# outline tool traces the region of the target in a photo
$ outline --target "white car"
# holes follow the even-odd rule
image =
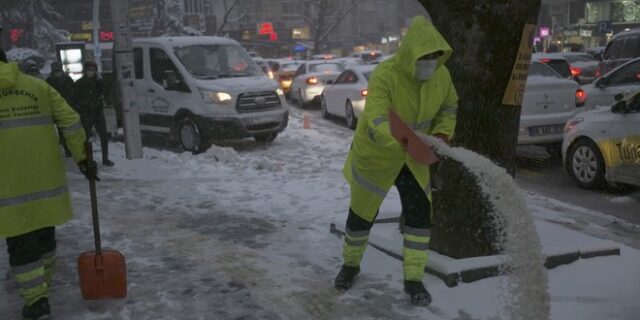
[[[290,92],[291,98],[293,102],[301,106],[305,106],[312,102],[319,102],[320,97],[327,83],[335,81],[340,74],[344,70],[344,66],[338,62],[320,60],[316,61],[308,61],[302,64],[295,73]]]
[[[577,82],[562,77],[544,63],[532,62],[530,66],[528,79],[525,89],[522,106],[518,139],[518,145],[543,144],[559,144],[563,138],[564,123],[576,114],[576,110],[584,105],[586,98],[585,94]]]
[[[338,116],[346,119],[347,126],[352,129],[356,129],[357,121],[364,109],[367,95],[368,95],[368,80],[375,68],[374,64],[369,66],[361,66],[346,70],[341,74],[334,83],[330,84],[325,88],[321,97],[321,112],[324,118],[329,118],[332,116]]]
[[[565,135],[562,147],[563,162],[568,173],[582,188],[594,188],[602,186],[606,183],[613,184],[624,184],[640,186],[640,93],[636,93],[623,99],[610,108],[601,108],[580,114],[566,123]]]
[[[384,56],[383,52],[378,50],[365,50],[367,51],[356,52],[352,53],[351,57],[355,59],[361,64],[377,64],[381,62],[383,60]]]
[[[615,103],[614,97],[618,94],[627,95],[640,89],[640,58],[630,61],[610,71],[602,77],[597,79],[591,84],[584,86],[584,89],[589,97],[586,107],[586,111],[595,109],[599,106],[610,106]]]

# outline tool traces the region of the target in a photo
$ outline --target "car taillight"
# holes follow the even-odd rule
[[[368,91],[369,90],[365,89],[361,91],[361,96],[363,97],[367,97],[368,95]]]
[[[601,77],[601,74],[600,67],[598,67],[595,72],[595,77],[597,78]]]
[[[576,107],[582,107],[584,106],[586,102],[587,96],[586,92],[582,89],[578,89],[575,94]]]
[[[552,60],[548,58],[544,58],[539,60],[541,61],[539,62],[546,64],[550,62]]]
[[[311,77],[306,80],[306,82],[307,84],[312,85],[317,85],[318,83],[318,79],[315,77]]]
[[[572,76],[576,77],[581,75],[582,73],[582,69],[578,67],[575,67],[571,66],[570,68]]]
[[[270,79],[274,79],[274,73],[272,71],[268,71],[268,76]]]

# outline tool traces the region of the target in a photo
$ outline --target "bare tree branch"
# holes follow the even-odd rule
[[[241,19],[245,14],[244,11],[239,17],[233,18],[235,19],[230,19],[230,16],[234,9],[239,5],[242,0],[236,0],[232,3],[230,7],[228,5],[227,0],[223,0],[223,4],[225,11],[225,15],[223,16],[223,20],[221,24],[217,29],[216,31],[216,35],[221,35],[221,34],[224,30],[224,29],[229,22],[235,22]]]
[[[320,41],[323,41],[333,30],[339,26],[343,19],[353,11],[357,6],[360,2],[362,0],[354,0],[351,6],[349,6],[346,10],[338,11],[343,13],[337,17],[333,23],[333,24],[329,25],[326,30],[320,37]]]

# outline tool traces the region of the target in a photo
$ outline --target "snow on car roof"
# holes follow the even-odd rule
[[[240,45],[238,42],[232,39],[223,37],[205,36],[181,36],[176,37],[162,37],[140,38],[134,39],[134,42],[141,43],[161,43],[168,44],[171,46],[178,46],[178,47],[195,45],[210,44]]]

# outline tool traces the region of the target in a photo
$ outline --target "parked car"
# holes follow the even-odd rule
[[[596,77],[596,72],[598,68],[599,64],[599,60],[592,55],[588,53],[578,52],[562,52],[558,54],[567,59],[570,65],[570,69],[573,76],[578,78],[580,84],[586,84],[590,83],[594,81]]]
[[[602,54],[602,60],[600,64],[597,76],[603,75],[623,64],[635,58],[640,57],[640,28],[636,28],[630,30],[621,32],[613,36],[606,46]]]
[[[537,62],[531,62],[523,99],[518,140],[518,145],[545,145],[554,144],[559,145],[563,138],[564,123],[575,115],[577,109],[582,108],[587,97],[579,84],[572,80],[563,78],[547,65]]]
[[[195,36],[197,37],[166,37],[137,39],[133,41],[135,70],[133,89],[140,114],[141,128],[144,134],[154,133],[168,135],[185,150],[196,152],[204,151],[213,140],[252,137],[261,142],[273,141],[279,133],[284,130],[288,122],[288,112],[280,90],[275,82],[268,79],[239,43],[229,38]]]
[[[568,121],[565,128],[565,134],[562,147],[564,165],[567,172],[576,182],[580,186],[584,188],[595,188],[603,186],[607,183],[612,185],[621,184],[640,186],[640,91],[625,97],[619,96],[620,100],[610,108],[603,108],[583,113]]]
[[[384,57],[384,55],[382,51],[376,50],[365,50],[367,51],[356,52],[352,53],[351,57],[356,59],[359,63],[366,64],[377,64],[381,62]]]
[[[564,78],[571,79],[578,81],[577,77],[573,75],[569,61],[563,56],[557,53],[536,53],[532,55],[532,61],[537,62],[543,63],[549,66],[561,76]]]
[[[589,97],[586,106],[585,111],[594,109],[598,106],[611,106],[615,101],[614,97],[619,94],[627,95],[640,89],[640,57],[626,63],[618,67],[606,74],[602,77],[597,79],[592,83],[583,87]]]
[[[311,102],[315,103],[319,102],[322,93],[328,81],[333,83],[336,79],[345,68],[341,63],[330,61],[307,61],[301,65],[296,72],[291,87],[291,98],[293,102],[301,106],[306,106]]]
[[[369,78],[376,66],[362,66],[345,70],[340,74],[335,82],[327,85],[324,90],[321,97],[321,113],[324,118],[329,118],[332,116],[338,116],[346,119],[347,126],[352,129],[356,128],[358,119],[363,111],[368,93],[367,87]]]

